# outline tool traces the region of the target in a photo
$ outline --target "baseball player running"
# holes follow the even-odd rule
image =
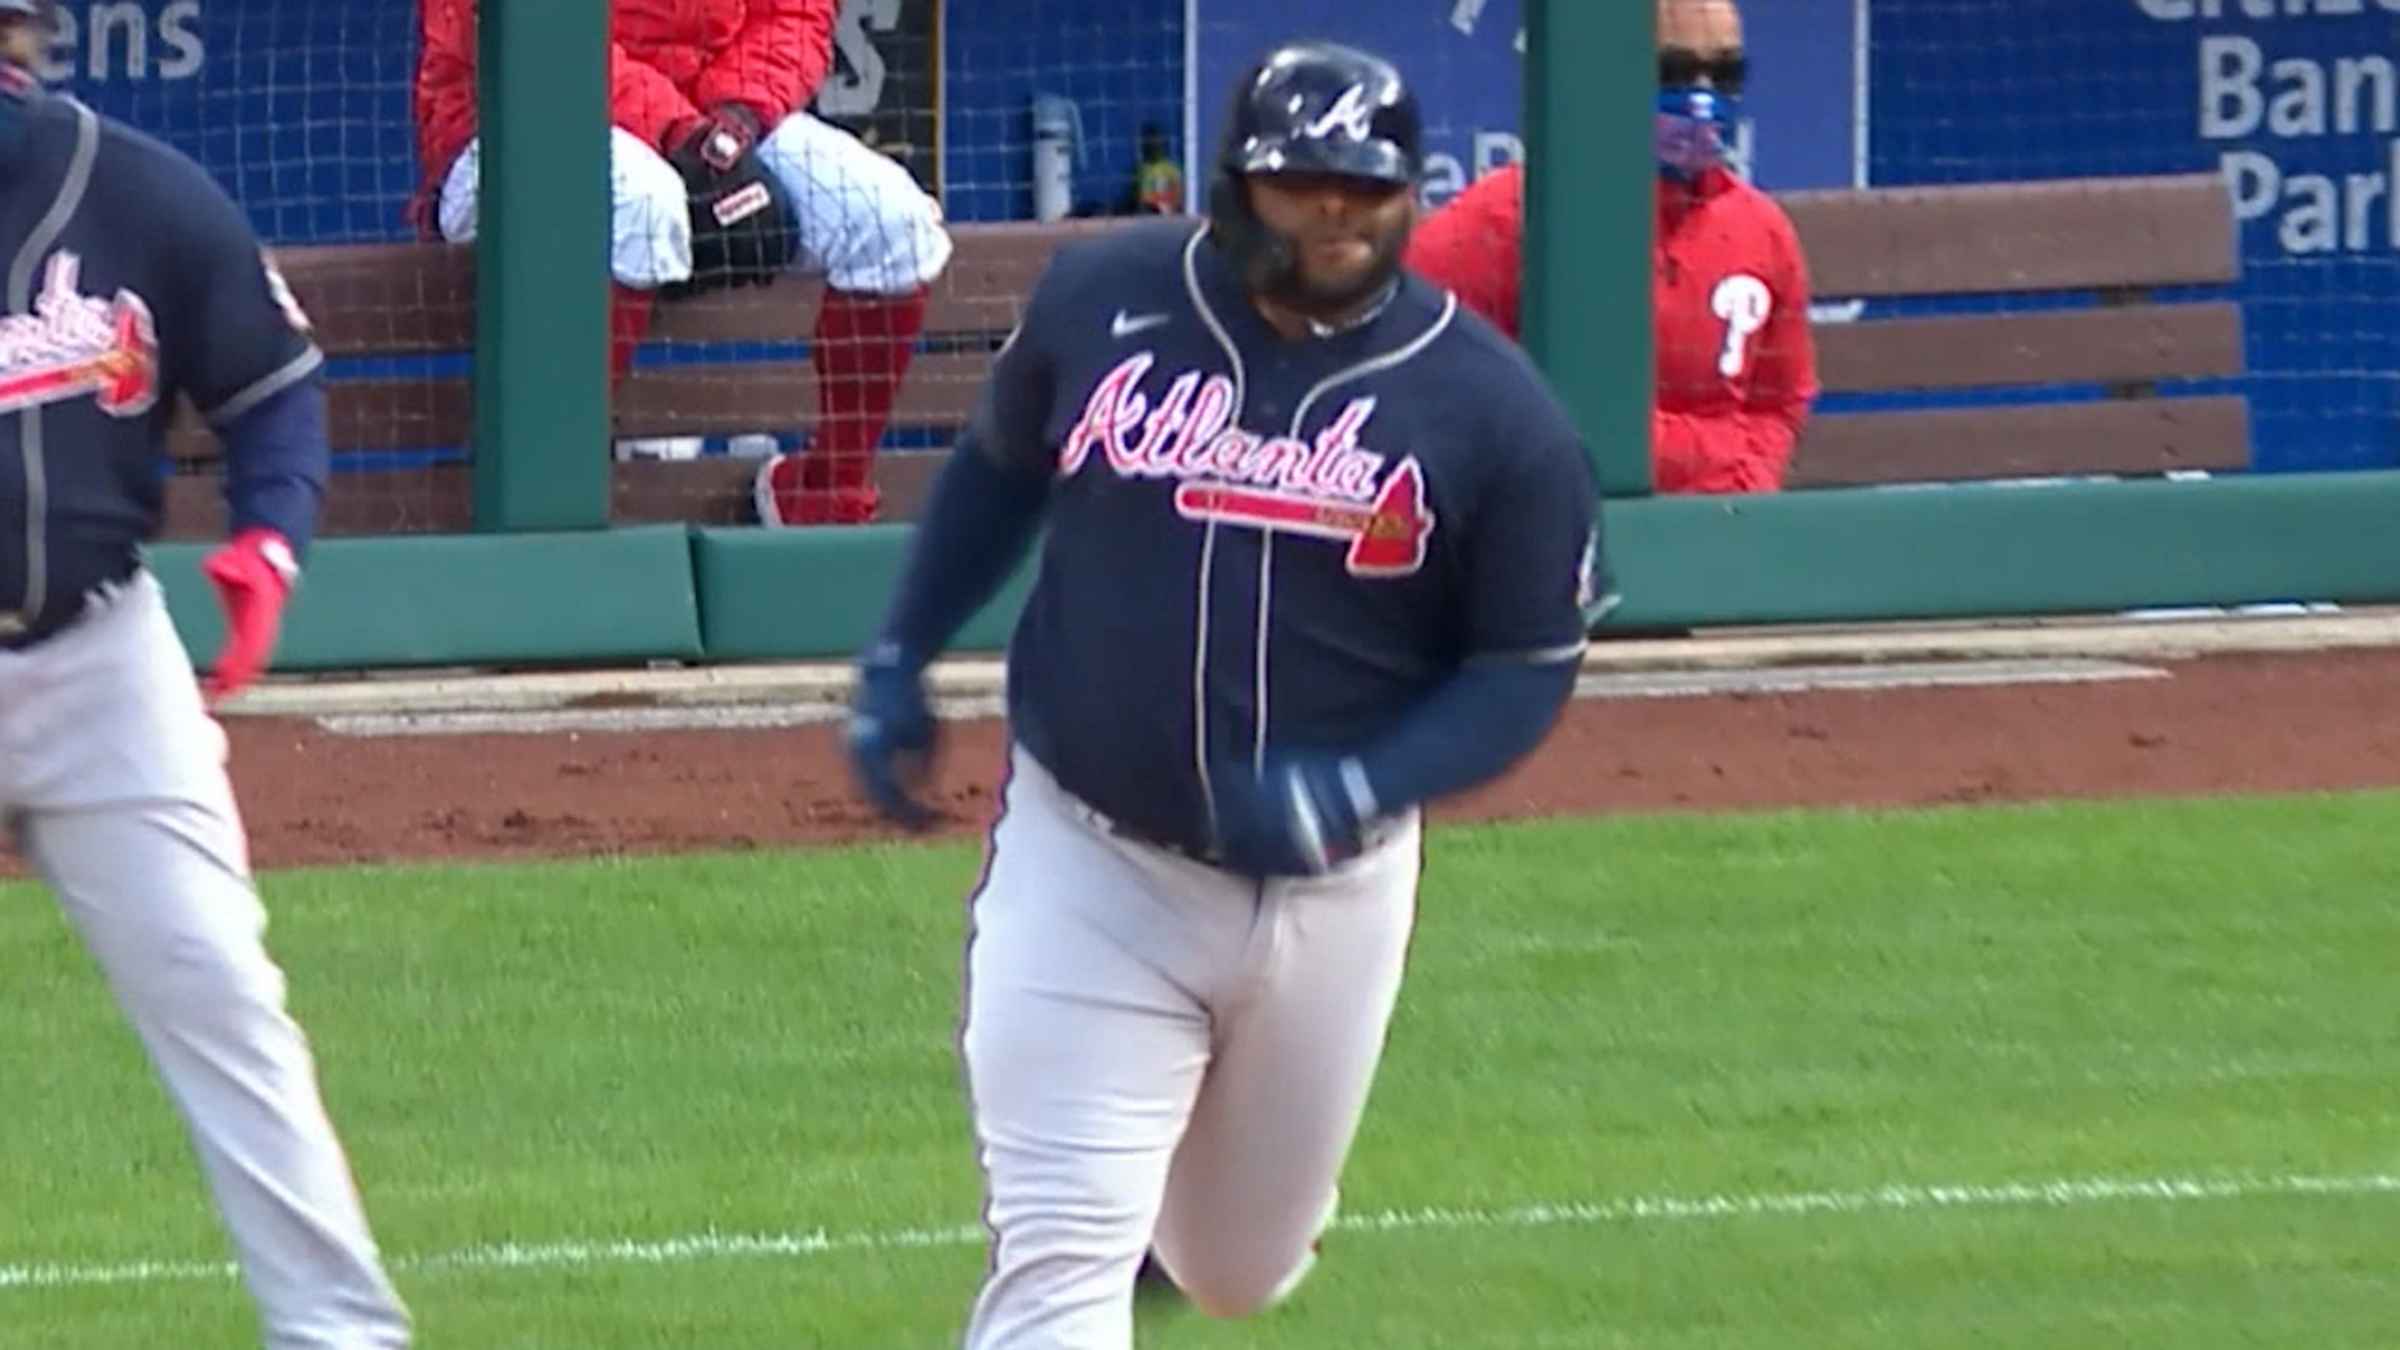
[[[1570,419],[1514,345],[1397,265],[1414,213],[1422,149],[1418,106],[1391,64],[1354,48],[1299,42],[1272,51],[1237,87],[1204,223],[1150,222],[1061,248],[1035,292],[936,488],[881,635],[862,660],[849,743],[862,790],[898,821],[925,823],[916,777],[936,745],[921,673],[1049,523],[1036,585],[1010,645],[1007,690],[1012,748],[1002,810],[972,910],[963,1050],[987,1195],[991,1261],[964,1338],[971,1349],[1107,1350],[1130,1344],[1134,1275],[1149,1249],[1203,1312],[1243,1317],[1281,1298],[1308,1269],[1376,1069],[1413,922],[1423,803],[1494,776],[1538,744],[1570,693],[1596,587],[1596,488]]]
[[[273,1347],[361,1350],[408,1345],[411,1320],[384,1273],[342,1150],[321,1103],[309,1045],[286,1010],[284,977],[263,946],[264,921],[225,767],[226,746],[139,551],[161,515],[164,439],[179,397],[189,396],[225,442],[232,537],[203,564],[226,609],[228,636],[209,683],[216,697],[238,690],[266,664],[327,474],[319,350],[239,208],[187,157],[40,88],[32,72],[52,18],[49,0],[0,0],[0,246],[6,247],[6,314],[0,317],[0,823],[62,901],[182,1113]]]

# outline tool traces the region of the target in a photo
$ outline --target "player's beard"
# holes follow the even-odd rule
[[[1327,279],[1312,275],[1305,261],[1301,242],[1284,235],[1276,238],[1270,254],[1271,262],[1257,289],[1269,300],[1318,323],[1333,324],[1348,318],[1383,295],[1398,272],[1412,221],[1405,216],[1372,242],[1371,259],[1351,276]]]

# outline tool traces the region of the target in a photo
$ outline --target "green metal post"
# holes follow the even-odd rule
[[[592,0],[487,0],[480,6],[479,91],[482,178],[476,264],[476,329],[473,481],[475,528],[486,533],[598,528],[608,524],[610,505],[608,351],[609,180],[608,5]]]
[[[1591,451],[1604,495],[1647,496],[1652,488],[1649,428],[1653,378],[1653,342],[1650,315],[1654,158],[1655,12],[1648,0],[1527,0],[1525,277],[1522,307],[1526,347],[1574,415]]]

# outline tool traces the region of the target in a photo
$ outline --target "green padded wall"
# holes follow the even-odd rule
[[[288,670],[454,665],[619,663],[654,658],[696,658],[702,652],[687,530],[679,525],[551,534],[361,537],[320,540],[289,610],[275,667]],[[184,643],[204,663],[222,640],[220,611],[200,571],[201,545],[162,545],[150,552]]]
[[[2400,599],[2400,473],[2360,473],[2026,487],[1978,486],[1844,490],[1751,497],[1665,497],[1608,504],[1603,516],[1626,601],[1611,622],[1628,626],[1840,621],[2113,611],[2131,607],[2320,600],[2356,603]]]
[[[694,532],[694,563],[706,649],[714,659],[741,660],[846,657],[863,647],[875,631],[899,575],[910,530],[902,526],[787,530],[709,529]],[[988,607],[967,625],[956,645],[960,650],[996,650],[1004,645],[1014,617],[1030,587],[1036,553]]]

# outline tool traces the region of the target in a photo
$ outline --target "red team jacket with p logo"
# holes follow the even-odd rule
[[[1795,444],[1819,387],[1807,312],[1810,285],[1795,231],[1773,199],[1720,168],[1689,188],[1659,183],[1652,266],[1656,375],[1652,435],[1655,487],[1662,494],[1777,491],[1783,484]],[[1443,286],[1514,339],[1519,337],[1523,171],[1511,164],[1480,179],[1424,222],[1412,240],[1406,259],[1409,268]]]

